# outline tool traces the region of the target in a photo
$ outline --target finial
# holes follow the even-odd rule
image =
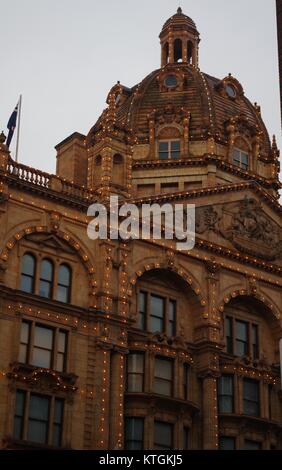
[[[4,144],[6,140],[6,137],[3,131],[2,131],[0,135],[0,144]]]
[[[277,146],[276,137],[277,136],[273,135],[272,144],[272,148],[273,150],[277,150],[278,149]]]
[[[177,14],[180,15],[182,14],[182,8],[179,6],[177,10]]]

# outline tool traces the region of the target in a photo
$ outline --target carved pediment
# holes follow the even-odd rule
[[[271,261],[280,257],[282,253],[282,236],[280,228],[266,215],[258,202],[253,199],[246,198],[244,201],[239,204],[238,211],[234,215],[233,220],[230,226],[226,231],[224,235],[237,249],[255,256],[258,256]]]
[[[40,245],[41,244],[45,246],[43,247],[48,247],[54,249],[58,251],[62,251],[66,253],[73,253],[74,251],[70,246],[54,234],[36,233],[32,233],[34,234],[27,235],[24,237],[28,240]]]
[[[280,227],[274,222],[270,218],[263,210],[261,206],[255,199],[245,198],[244,200],[232,206],[231,210],[225,212],[225,206],[216,206],[215,208],[211,206],[196,208],[196,233],[200,235],[207,234],[211,231],[222,237],[233,245],[233,247],[242,252],[253,256],[262,258],[269,261],[273,261],[280,258],[282,254],[282,235]]]

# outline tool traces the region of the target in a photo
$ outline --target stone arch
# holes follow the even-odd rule
[[[91,261],[91,257],[89,252],[82,246],[80,241],[76,239],[73,235],[66,232],[62,230],[56,230],[55,235],[64,242],[68,244],[77,254],[83,265],[87,273],[89,281],[89,293],[94,299],[96,295],[97,282],[95,274],[95,270],[93,265]],[[22,240],[25,236],[33,234],[41,234],[54,235],[54,232],[50,231],[47,226],[28,226],[17,231],[4,242],[4,247],[1,251],[0,255],[0,259],[6,264],[8,262],[9,256],[16,244]]]
[[[160,261],[158,257],[154,259],[150,258],[150,262],[149,260],[145,265],[144,260],[139,264],[135,267],[135,271],[131,278],[129,282],[128,295],[129,299],[131,296],[132,298],[133,290],[138,280],[144,273],[155,270],[168,270],[178,275],[192,290],[199,300],[199,304],[201,307],[201,313],[203,318],[207,318],[206,309],[207,304],[207,300],[199,284],[191,273],[186,269],[180,265],[176,265],[172,259],[167,261]]]
[[[179,62],[183,62],[183,44],[181,39],[180,38],[176,38],[174,41],[173,46],[174,57],[174,61],[175,63]]]
[[[281,318],[281,314],[278,308],[271,300],[268,296],[257,291],[251,292],[249,289],[243,288],[241,289],[236,289],[232,291],[227,292],[218,304],[217,309],[222,315],[224,311],[226,306],[233,300],[240,298],[253,299],[260,303],[269,313],[273,321],[275,321],[277,325],[281,328],[280,320]]]

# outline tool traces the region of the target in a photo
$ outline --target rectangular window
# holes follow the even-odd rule
[[[172,450],[173,448],[173,425],[166,423],[155,421],[154,426],[154,449],[157,450]]]
[[[222,376],[219,380],[218,387],[218,401],[219,413],[233,413],[234,411],[234,381],[233,376],[224,375],[226,376]]]
[[[258,326],[256,325],[252,325],[252,349],[253,359],[258,359],[259,357],[259,345],[258,330]]]
[[[173,361],[169,359],[160,358],[156,357],[155,360],[154,388],[154,393],[167,396],[172,396],[173,388],[172,390],[173,380]]]
[[[172,141],[160,141],[159,144],[159,159],[161,160],[174,159],[179,159],[180,157],[180,142],[179,140],[176,140]]]
[[[255,451],[263,449],[261,443],[254,441],[249,440],[245,440],[244,449],[245,450]]]
[[[170,337],[174,337],[176,334],[176,301],[170,300],[169,301],[168,322],[168,336]]]
[[[240,357],[248,355],[248,323],[237,320],[236,323],[236,355]]]
[[[273,418],[273,386],[274,385],[270,384],[268,386],[268,403],[269,415],[269,419],[272,420]]]
[[[259,386],[259,382],[251,379],[244,379],[243,384],[243,404],[244,414],[250,416],[259,417],[260,415],[260,399]]]
[[[189,400],[189,379],[190,367],[188,364],[184,364],[183,367],[183,399],[185,400]]]
[[[20,341],[19,356],[19,362],[22,363],[27,363],[28,361],[28,348],[30,341],[30,335],[31,323],[29,322],[23,321],[21,325]]]
[[[135,418],[129,417],[125,419],[125,450],[143,450],[144,432],[144,418]]]
[[[55,447],[60,447],[61,441],[63,418],[63,408],[64,404],[63,400],[48,396],[40,395],[18,390],[16,394],[16,402],[14,420],[14,429],[13,434],[16,439],[25,440],[36,443],[57,446]],[[25,415],[27,420],[26,430],[24,432],[24,423]]]
[[[236,450],[236,442],[235,438],[231,437],[229,437],[221,436],[219,439],[219,449],[222,450]]]
[[[29,363],[37,367],[57,370],[58,372],[62,372],[66,370],[66,363],[67,341],[68,333],[64,330],[53,328],[39,324],[23,321],[21,325],[20,343],[19,352],[19,363]]]
[[[225,320],[225,325],[226,343],[226,347],[227,353],[232,354],[233,354],[233,323],[232,318],[228,317],[226,317]]]
[[[35,325],[34,334],[34,339],[32,359],[32,365],[45,368],[51,368],[52,357],[52,353],[54,341],[54,332],[52,329],[37,325]]]
[[[147,301],[147,294],[144,292],[139,292],[138,301],[138,315],[137,328],[141,329],[142,330],[146,330],[146,321]]]
[[[151,301],[150,320],[150,331],[153,333],[159,332],[162,333],[164,332],[164,328],[165,322],[164,324],[165,310],[165,299],[161,297],[155,295],[151,295],[150,297]]]
[[[25,401],[26,395],[24,391],[20,390],[19,389],[16,393],[16,402],[15,409],[14,422],[14,426],[13,435],[15,439],[20,439],[22,438],[23,430],[24,419]]]
[[[234,165],[235,165],[243,169],[243,170],[247,170],[249,165],[249,157],[248,153],[242,151],[238,149],[234,149],[233,154],[233,161]]]
[[[144,392],[144,353],[131,353],[127,359],[127,391],[133,393]]]

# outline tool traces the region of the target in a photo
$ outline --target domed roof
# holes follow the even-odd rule
[[[213,135],[219,142],[227,143],[227,127],[229,122],[235,119],[241,121],[239,125],[245,127],[252,137],[255,133],[260,133],[262,146],[262,154],[266,156],[270,155],[271,147],[267,131],[261,117],[259,107],[254,105],[245,97],[243,89],[239,82],[230,75],[222,80],[203,73],[196,67],[186,64],[177,63],[167,65],[163,68],[154,71],[145,78],[142,82],[130,89],[126,89],[124,100],[114,110],[114,118],[115,126],[120,129],[125,129],[133,135],[137,143],[149,143],[149,124],[150,116],[167,113],[171,115],[171,119],[175,119],[184,112],[189,113],[190,117],[190,125],[189,132],[191,140],[205,140],[209,135]],[[104,112],[88,135],[88,142],[90,146],[95,140],[95,135],[109,119],[109,107]],[[174,89],[161,89],[167,75],[175,75],[181,83],[181,87]]]
[[[182,9],[179,7],[176,14],[171,17],[167,20],[163,26],[161,34],[168,28],[179,29],[185,29],[192,30],[196,32],[197,32],[197,28],[195,22],[189,17],[183,14]]]

